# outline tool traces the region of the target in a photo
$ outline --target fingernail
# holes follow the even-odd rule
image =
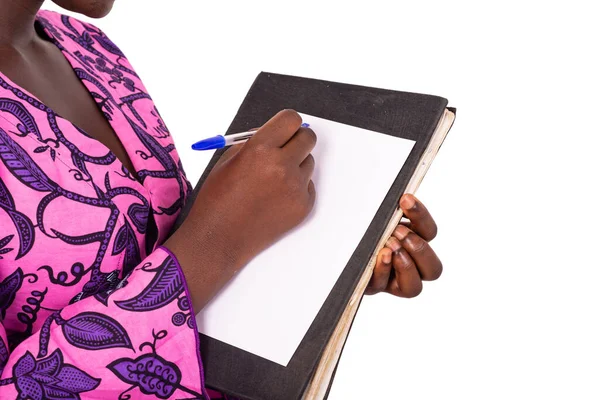
[[[394,237],[395,237],[400,241],[401,241],[408,235],[410,231],[406,226],[402,225],[398,225],[394,232]]]
[[[393,238],[391,238],[387,241],[386,246],[389,248],[394,252],[398,250],[401,247],[399,242]]]
[[[391,252],[385,252],[382,257],[382,260],[384,264],[389,264],[391,263],[391,259],[392,257]]]
[[[415,204],[415,199],[414,197],[409,195],[406,195],[402,197],[400,203],[402,209],[407,210],[411,209]]]

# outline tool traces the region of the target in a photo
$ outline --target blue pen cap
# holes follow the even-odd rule
[[[206,150],[219,149],[225,147],[226,143],[225,138],[219,135],[214,137],[205,139],[197,142],[192,145],[192,150]]]

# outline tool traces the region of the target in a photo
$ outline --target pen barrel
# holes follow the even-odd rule
[[[245,132],[236,134],[226,135],[225,138],[225,146],[228,146],[237,144],[241,144],[245,142],[253,136],[256,132],[257,131],[248,131],[250,132]]]
[[[252,137],[257,131],[257,130],[250,131],[233,134],[222,136],[225,140],[224,147],[244,143]],[[302,123],[300,127],[306,128],[311,125],[307,123]]]

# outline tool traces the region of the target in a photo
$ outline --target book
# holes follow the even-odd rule
[[[245,295],[245,304],[264,304],[265,299],[252,299],[252,292],[244,289],[244,279],[251,281],[252,277],[239,277],[198,314],[199,329],[209,335],[200,334],[206,386],[243,399],[326,399],[344,345],[374,266],[376,254],[384,245],[402,216],[398,201],[402,194],[415,192],[455,120],[455,110],[447,107],[447,100],[436,96],[402,92],[262,72],[256,79],[226,133],[242,132],[261,125],[283,108],[297,109],[308,122],[312,118],[326,138],[331,135],[372,135],[372,150],[379,147],[398,155],[399,162],[379,171],[371,166],[376,155],[365,145],[363,151],[370,162],[356,163],[348,174],[362,175],[361,182],[370,183],[369,192],[377,190],[383,201],[364,206],[358,244],[335,260],[339,269],[329,276],[330,286],[321,282],[305,308],[290,304],[291,315],[281,314],[283,301],[277,303],[280,309],[272,311],[284,321],[280,330],[268,328],[274,317],[266,315],[264,326],[251,326],[245,318],[252,309],[236,310],[232,300],[239,291]],[[215,153],[175,225],[175,230],[185,218],[202,183],[224,151],[220,150]],[[348,181],[327,181],[325,175],[327,200],[340,202],[335,193],[353,185]],[[339,163],[348,163],[362,155],[354,148],[343,148],[355,152],[350,158],[341,156]],[[252,278],[260,277],[260,265],[248,265],[249,271],[258,273]],[[305,327],[293,325],[293,317],[304,318]],[[316,148],[322,157],[333,157],[332,152]],[[294,246],[294,233],[281,242]],[[287,244],[282,243],[264,253],[275,253]],[[268,255],[260,254],[258,263],[269,263]],[[222,323],[231,316],[231,331]],[[248,328],[242,333],[235,331],[241,327]],[[303,252],[311,252],[310,244]],[[313,229],[320,229],[312,220]],[[308,230],[310,223],[299,230]],[[281,336],[267,337],[274,332]],[[286,273],[282,267],[278,273]],[[335,173],[342,176],[339,168]]]

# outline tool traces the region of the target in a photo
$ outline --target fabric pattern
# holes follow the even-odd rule
[[[195,319],[182,270],[173,254],[161,247],[191,190],[169,132],[141,81],[124,55],[97,27],[48,10],[39,12],[36,23],[62,52],[120,139],[136,171],[137,180],[108,149],[0,73],[0,398],[57,399],[118,399],[151,398],[206,399]]]

